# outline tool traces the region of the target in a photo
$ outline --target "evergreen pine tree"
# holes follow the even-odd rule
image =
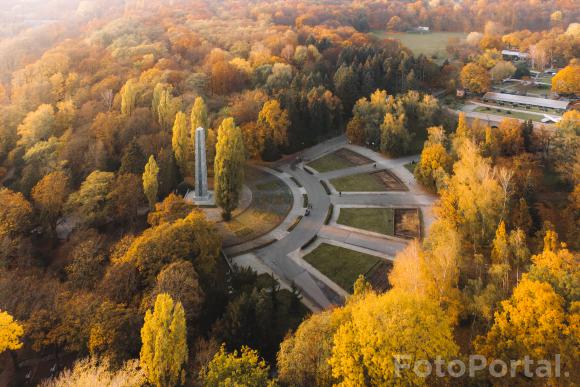
[[[139,146],[135,140],[132,140],[126,148],[121,161],[121,165],[119,170],[119,174],[127,174],[125,173],[139,174],[142,172],[147,161]]]

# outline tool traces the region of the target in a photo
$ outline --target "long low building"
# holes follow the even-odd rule
[[[570,101],[549,99],[500,93],[488,92],[483,97],[484,102],[490,101],[500,103],[508,103],[515,106],[532,107],[537,107],[545,109],[552,109],[561,112],[567,111]]]
[[[509,50],[502,50],[501,54],[505,57],[504,58],[510,59],[527,60],[529,59],[529,54],[520,52],[519,51]]]

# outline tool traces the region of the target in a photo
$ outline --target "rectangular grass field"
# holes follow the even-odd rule
[[[356,166],[357,165],[344,158],[339,156],[334,153],[330,153],[307,164],[310,167],[320,173],[323,173],[341,169],[348,168]]]
[[[388,190],[386,186],[381,181],[378,177],[368,173],[364,173],[360,174],[356,174],[341,177],[330,180],[330,183],[334,186],[337,191],[348,192],[383,192]]]
[[[309,263],[331,280],[347,291],[352,293],[352,287],[358,276],[366,274],[371,268],[381,260],[381,258],[341,247],[323,243],[303,258]]]
[[[458,38],[463,41],[466,38],[467,34],[462,32],[433,32],[424,34],[414,33],[393,33],[382,31],[374,31],[370,34],[380,39],[396,39],[400,40],[402,44],[410,49],[416,56],[420,54],[430,57],[434,55],[441,59],[447,57],[446,47],[450,38]]]
[[[394,210],[391,208],[341,208],[337,223],[352,227],[392,236],[395,234],[395,219]]]

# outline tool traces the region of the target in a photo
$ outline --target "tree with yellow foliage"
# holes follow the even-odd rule
[[[313,315],[304,321],[293,334],[287,336],[281,344],[277,357],[278,376],[280,381],[285,385],[306,386],[324,386],[332,384],[331,368],[328,362],[331,354],[332,344],[332,338],[338,326],[334,321],[332,311],[325,311]]]
[[[254,386],[258,387],[275,386],[275,382],[268,379],[269,367],[264,360],[259,357],[258,352],[245,346],[242,347],[240,353],[236,350],[232,353],[227,353],[223,344],[219,351],[207,366],[207,368],[202,370],[199,375],[203,386],[211,387],[240,386]]]
[[[183,177],[187,176],[190,172],[188,166],[188,161],[190,160],[189,153],[192,148],[187,127],[186,114],[180,111],[176,115],[172,130],[172,147],[176,161],[181,171]]]
[[[484,93],[489,90],[491,81],[490,76],[486,68],[478,64],[474,63],[469,63],[465,65],[461,71],[460,76],[461,82],[464,88],[474,93]]]
[[[435,207],[436,213],[442,218],[454,224],[466,247],[475,253],[486,247],[493,237],[502,212],[504,196],[500,185],[495,176],[489,159],[482,157],[476,145],[468,139],[464,139],[458,151],[459,160],[453,166],[454,175],[450,178],[446,188],[440,191],[441,199]]]
[[[143,189],[146,196],[149,202],[150,209],[153,209],[157,200],[159,185],[158,179],[159,169],[154,157],[151,155],[148,162],[145,166],[144,172],[142,176],[143,184]]]
[[[132,115],[135,109],[137,100],[138,93],[137,82],[133,79],[129,79],[122,88],[120,92],[121,96],[121,111],[123,115],[128,116]]]
[[[279,154],[279,147],[284,145],[288,142],[287,131],[290,124],[287,111],[281,108],[280,103],[276,100],[268,100],[263,106],[258,116],[257,124],[257,128],[259,132],[259,147],[265,159],[269,159],[276,158]],[[273,149],[265,149],[268,145]]]
[[[561,94],[573,94],[580,95],[580,64],[570,64],[558,72],[552,79],[552,91]]]
[[[29,147],[40,141],[47,140],[52,136],[54,136],[55,118],[54,108],[50,105],[46,104],[42,104],[34,111],[28,113],[20,125],[18,125],[17,132],[20,137],[18,144]]]
[[[198,96],[195,100],[192,109],[190,119],[191,123],[191,127],[190,134],[192,139],[195,139],[195,132],[197,128],[201,127],[207,130],[209,126],[208,114],[207,107],[203,98]]]
[[[181,109],[181,99],[177,97],[173,97],[173,86],[165,84],[157,84],[154,89],[152,103],[152,109],[162,130],[168,130],[174,121],[175,114]]]
[[[12,316],[6,312],[0,310],[0,354],[7,350],[16,350],[22,347],[21,337],[24,333],[24,330],[21,324],[14,320]]]
[[[554,231],[548,230],[544,238],[544,247],[542,252],[532,257],[533,264],[529,273],[530,278],[551,284],[555,291],[561,296],[570,304],[575,300],[580,299],[580,257],[576,254],[568,249],[565,243],[558,242],[558,234]]]
[[[108,358],[104,357],[99,358],[95,357],[88,358],[77,360],[70,369],[65,369],[57,376],[51,379],[45,380],[39,385],[42,387],[69,387],[67,386],[82,387],[106,386],[129,387],[142,386],[146,381],[144,373],[137,360],[130,360],[118,367],[114,366]]]
[[[442,144],[428,144],[423,148],[419,162],[415,168],[414,172],[415,178],[431,191],[436,191],[438,186],[441,184],[445,176],[451,171],[452,159]]]
[[[501,303],[501,310],[495,314],[494,323],[486,335],[478,337],[474,343],[476,352],[482,354],[490,359],[523,359],[525,355],[535,360],[544,359],[553,359],[555,354],[561,354],[565,347],[570,332],[564,307],[564,300],[554,290],[550,284],[530,279],[526,275],[514,290],[510,299]]]
[[[135,265],[142,277],[149,285],[153,285],[157,275],[166,264],[181,260],[191,261],[199,275],[206,281],[210,281],[215,272],[221,241],[219,236],[212,224],[208,222],[202,211],[193,211],[184,219],[178,219],[171,222],[162,221],[158,226],[145,230],[142,235],[132,241],[126,251],[118,261],[123,262],[129,262]]]
[[[43,177],[35,186],[32,190],[31,195],[35,205],[40,211],[43,222],[53,231],[55,230],[57,221],[61,214],[70,190],[69,181],[69,176],[65,173],[61,171],[55,171]]]
[[[222,217],[226,220],[231,219],[231,213],[238,205],[240,194],[244,179],[244,172],[245,154],[242,136],[240,128],[236,126],[233,118],[226,118],[222,123],[218,131],[214,169],[215,173],[214,186],[216,202],[222,209]]]
[[[184,310],[180,302],[174,303],[173,299],[167,294],[162,293],[157,296],[153,311],[149,310],[146,312],[144,325],[141,331],[142,346],[140,356],[140,364],[146,375],[148,382],[158,387],[172,387],[176,385],[185,383],[185,372],[184,367],[187,362],[188,356],[185,315]]]
[[[22,193],[13,191],[7,188],[2,187],[0,190],[0,214],[0,238],[5,237],[16,237],[29,231],[33,223],[33,208]]]
[[[334,344],[329,362],[332,368],[332,374],[340,385],[349,386],[374,385],[392,385],[399,383],[410,385],[425,384],[426,380],[412,372],[415,362],[422,360],[433,360],[438,356],[446,360],[458,355],[458,346],[454,343],[452,329],[448,318],[435,302],[424,297],[397,290],[392,290],[387,293],[378,295],[372,291],[358,301],[347,306],[349,317],[338,329],[333,339]],[[410,365],[410,369],[401,369],[400,375],[396,375],[395,358],[399,355],[409,355],[401,363]]]
[[[523,128],[519,120],[512,118],[503,118],[501,121],[496,132],[498,140],[498,145],[503,155],[511,156],[519,153],[523,150],[524,146]]]
[[[461,296],[458,289],[460,242],[459,235],[448,222],[439,220],[432,225],[430,235],[425,242],[426,248],[422,247],[418,241],[413,241],[403,250],[397,254],[393,268],[389,275],[389,283],[396,289],[426,297],[436,302],[446,313],[452,323],[456,323],[463,308],[461,301]]]

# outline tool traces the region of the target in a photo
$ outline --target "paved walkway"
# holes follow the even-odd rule
[[[225,250],[235,264],[251,267],[261,273],[266,272],[271,274],[281,282],[281,286],[289,288],[294,284],[301,290],[304,304],[312,310],[316,311],[344,301],[347,293],[325,276],[301,258],[321,243],[329,243],[372,254],[391,261],[395,254],[406,246],[408,241],[401,239],[338,225],[336,221],[340,207],[389,207],[418,208],[422,210],[426,230],[434,219],[430,209],[436,197],[423,190],[414,180],[413,175],[403,166],[419,157],[413,156],[395,159],[389,159],[366,148],[347,144],[346,138],[342,136],[325,142],[278,163],[275,169],[262,168],[280,178],[291,188],[294,199],[294,205],[284,222],[271,232],[258,239]],[[352,193],[340,195],[335,191],[329,196],[319,181],[356,173],[374,170],[373,163],[323,174],[310,174],[303,169],[304,163],[343,147],[350,149],[367,157],[377,164],[377,169],[390,169],[409,188],[408,192]],[[309,202],[312,206],[310,216],[304,216],[291,232],[287,231],[299,216],[304,215],[302,197],[303,193],[307,193]],[[331,202],[337,208],[329,225],[324,225]],[[302,247],[315,236],[319,237],[312,245],[303,250]],[[297,186],[295,179],[302,187]]]

